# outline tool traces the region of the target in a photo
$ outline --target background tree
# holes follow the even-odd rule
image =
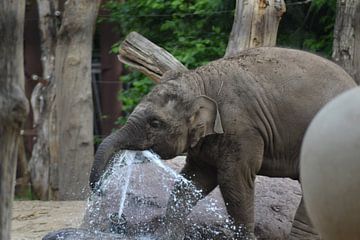
[[[85,199],[84,188],[88,188],[88,182],[90,170],[93,160],[94,151],[93,144],[93,109],[91,85],[91,66],[92,42],[97,14],[100,3],[100,0],[69,0],[65,2],[61,25],[57,34],[57,41],[55,53],[56,105],[56,125],[59,136],[57,148],[58,146],[58,194],[57,199],[61,200],[78,199]]]
[[[55,57],[56,37],[58,18],[60,13],[57,0],[37,0],[39,19],[39,27],[41,35],[41,48],[42,54],[41,58],[43,73],[40,77],[34,75],[35,79],[40,78],[32,93],[31,102],[34,119],[34,125],[37,131],[37,135],[36,142],[33,148],[29,166],[31,177],[32,189],[35,197],[44,200],[53,199],[56,188],[53,184],[57,182],[55,178],[57,169],[56,168],[56,137],[58,134],[56,130],[55,97]]]
[[[360,85],[360,0],[338,0],[337,4],[337,8],[336,21],[334,32],[333,52],[332,59],[344,68],[355,80]]]
[[[24,94],[23,44],[23,32],[25,8],[25,1],[8,0],[4,0],[0,2],[0,34],[1,38],[0,45],[0,52],[1,54],[0,63],[0,154],[1,158],[0,163],[0,239],[10,239],[10,227],[12,207],[12,202],[14,191],[14,184],[18,149],[18,145],[20,138],[20,130],[28,112],[28,103]]]

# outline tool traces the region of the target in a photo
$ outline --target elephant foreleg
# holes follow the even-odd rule
[[[221,165],[218,170],[218,182],[229,214],[233,219],[235,226],[235,230],[234,239],[255,239],[254,230],[254,189],[256,174],[260,167],[263,157],[263,151],[264,147],[262,139],[258,136],[250,135],[246,136],[244,133],[244,138],[239,142],[240,150],[235,151],[224,154],[224,158]]]
[[[179,240],[184,238],[185,220],[187,216],[198,201],[210,193],[217,185],[216,170],[210,166],[201,164],[188,157],[187,162],[181,172],[181,176],[190,181],[178,180],[175,184],[175,186],[171,193],[166,212],[165,221],[160,231],[162,236],[161,239],[166,239]]]
[[[305,206],[303,198],[302,198],[296,213],[295,216],[290,234],[289,239],[290,240],[304,240],[302,239],[311,240],[319,240],[320,238],[312,224],[310,219],[308,216]]]

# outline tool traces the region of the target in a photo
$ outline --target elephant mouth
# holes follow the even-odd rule
[[[167,148],[166,149],[162,148],[157,148],[154,144],[149,150],[155,153],[160,156],[161,159],[167,161],[165,160],[169,160],[174,158],[178,155],[174,153],[171,149]]]

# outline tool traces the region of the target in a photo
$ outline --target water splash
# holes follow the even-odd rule
[[[110,232],[114,233],[110,220],[114,213],[120,217],[125,216],[128,223],[129,229],[125,236],[135,236],[135,239],[151,239],[151,234],[155,231],[153,226],[146,224],[160,217],[165,215],[165,211],[170,194],[173,189],[175,182],[179,182],[190,187],[193,186],[192,182],[183,177],[161,160],[159,156],[150,151],[144,151],[140,152],[127,150],[117,153],[112,162],[112,166],[108,168],[101,178],[99,191],[91,196],[89,200],[83,227],[92,229],[92,231],[103,232]],[[205,206],[197,210],[213,218],[217,218],[219,222],[224,222],[224,209],[220,207],[215,199],[208,199]],[[187,218],[186,222],[193,222],[192,227],[196,233],[202,235],[205,227],[196,223],[196,215]],[[212,231],[213,236],[217,234],[214,228],[208,228],[207,231]],[[194,196],[202,192],[194,189]],[[146,165],[139,165],[146,162]]]

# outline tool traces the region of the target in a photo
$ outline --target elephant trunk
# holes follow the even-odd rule
[[[105,138],[99,146],[96,152],[93,165],[91,171],[89,180],[91,189],[95,191],[97,186],[97,182],[98,182],[113,158],[114,154],[121,150],[143,150],[148,148],[144,142],[146,142],[146,137],[143,130],[142,132],[135,124],[127,123],[126,125]]]

